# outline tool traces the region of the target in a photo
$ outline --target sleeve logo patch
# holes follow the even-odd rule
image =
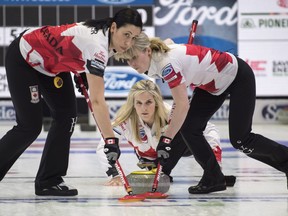
[[[166,65],[162,71],[162,75],[165,80],[166,75],[167,76],[172,72],[174,72],[175,73],[173,68],[171,64],[170,63]]]
[[[96,59],[95,60],[91,60],[91,67],[93,67],[97,69],[104,70],[105,68],[105,67],[104,63]]]
[[[174,80],[175,79],[177,79],[177,74],[174,70],[173,65],[172,67],[171,63],[170,63],[166,65],[162,71],[162,76],[167,83],[168,81],[168,83]]]
[[[172,65],[171,64],[171,63],[167,64],[162,70],[162,75],[163,79],[167,82],[170,88],[173,88],[177,86],[181,83],[182,78],[182,74],[180,72],[176,73]]]

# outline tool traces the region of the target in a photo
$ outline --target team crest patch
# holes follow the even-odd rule
[[[140,125],[139,131],[141,139],[141,140],[143,143],[147,143],[148,139],[147,135],[146,134],[145,129],[141,126]]]
[[[57,88],[61,88],[63,85],[63,81],[61,77],[56,76],[53,81],[54,82],[54,86]]]
[[[40,98],[39,96],[38,85],[34,85],[36,86],[29,86],[30,90],[31,98],[31,103],[37,103],[41,100],[38,98]]]

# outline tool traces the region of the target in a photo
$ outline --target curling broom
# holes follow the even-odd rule
[[[154,180],[151,192],[147,192],[143,194],[146,198],[151,199],[163,199],[168,197],[168,195],[164,193],[158,192],[157,191],[159,181],[162,169],[160,162],[158,162],[157,169],[156,173],[155,174]],[[190,31],[188,40],[188,44],[192,44],[194,40],[195,34],[197,29],[198,21],[193,19]]]
[[[128,195],[118,199],[119,201],[124,202],[128,202],[143,201],[145,198],[145,196],[141,195],[134,195],[132,189],[130,185],[118,160],[116,160],[115,166],[117,170],[123,184]],[[73,72],[77,77],[81,88],[87,103],[91,113],[95,121],[95,123],[99,130],[101,135],[103,138],[104,139],[103,135],[97,123],[96,118],[94,115],[91,101],[90,100],[88,93],[83,82],[82,78],[80,74],[76,72]]]

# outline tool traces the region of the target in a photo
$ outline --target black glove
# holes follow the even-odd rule
[[[159,161],[162,166],[165,164],[170,155],[169,156],[171,149],[171,144],[170,144],[172,140],[171,138],[165,136],[161,136],[157,147],[156,149],[157,153],[157,156]]]
[[[118,142],[119,144],[119,139],[114,137],[110,137],[112,138],[107,138],[105,139],[104,152],[105,153],[109,163],[110,164],[112,165],[116,163],[116,161],[120,156],[121,153],[119,147]]]
[[[149,170],[153,170],[152,169],[157,167],[158,160],[152,161],[145,158],[139,158],[139,162],[137,164],[138,167],[142,169],[146,169],[145,168]]]
[[[78,77],[74,74],[74,79],[75,85],[78,90],[79,93],[81,93],[81,95],[85,95],[84,94],[81,87]],[[81,72],[83,73],[79,73],[79,74],[81,77],[84,85],[87,91],[89,87],[88,84],[86,74],[85,72]]]
[[[112,164],[111,168],[110,166],[106,172],[107,176],[111,176],[114,177],[119,175],[117,170],[114,164],[113,166]]]

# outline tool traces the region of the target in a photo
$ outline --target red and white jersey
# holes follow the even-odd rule
[[[130,118],[129,120],[121,124],[120,127],[117,127],[117,131],[119,131],[123,137],[121,138],[125,138],[128,142],[134,149],[136,153],[139,157],[144,158],[149,160],[153,160],[157,159],[157,155],[156,150],[159,140],[156,136],[156,131],[154,125],[151,128],[147,125],[140,119],[139,132],[141,136],[141,142],[135,140],[135,139],[132,134],[132,128]],[[220,147],[220,137],[218,131],[215,126],[215,125],[209,122],[208,122],[204,132],[204,136],[211,146],[212,149],[217,146],[219,145]],[[162,128],[161,127],[161,131],[163,134],[166,129],[166,127]]]
[[[137,141],[136,140],[132,134],[132,127],[130,119],[127,121],[122,123],[117,129],[120,129],[122,135],[134,149],[136,153],[139,157],[144,158],[150,160],[155,160],[157,157],[156,149],[159,141],[156,136],[155,124],[154,126],[154,123],[151,129],[148,125],[146,125],[140,118],[139,120],[140,122],[139,127],[139,131],[141,139],[141,142]],[[164,133],[165,129],[166,128],[161,128],[161,132]]]
[[[114,135],[121,140],[124,138],[133,148],[138,156],[152,161],[157,159],[156,149],[159,141],[156,136],[156,131],[154,125],[151,128],[147,125],[140,119],[139,132],[141,135],[141,142],[137,141],[132,134],[132,127],[130,119],[129,119],[116,128],[119,133]],[[212,149],[216,148],[218,146],[221,150],[220,143],[220,136],[218,131],[214,124],[208,122],[206,127],[204,131],[204,135],[207,141],[210,145]],[[98,144],[96,150],[98,159],[102,165],[103,168],[108,170],[109,165],[106,156],[104,152],[104,147],[105,143],[103,137]],[[166,130],[166,126],[160,130],[163,132]],[[171,110],[171,106],[165,103],[166,104]],[[121,148],[121,142],[120,144],[120,150]]]
[[[207,91],[215,95],[219,95],[225,91],[233,81],[236,76],[238,68],[238,63],[236,57],[230,53],[217,51],[213,49],[191,44],[173,44],[168,46],[172,49],[164,55],[155,53],[152,56],[150,67],[148,71],[148,76],[156,78],[162,78],[167,82],[170,88],[173,88],[183,83],[185,83],[187,87],[191,85]]]
[[[102,29],[97,31],[93,28],[85,26],[81,23],[73,23],[75,24],[70,24],[58,26],[46,26],[27,30],[21,38],[20,43],[20,51],[25,60],[35,69],[44,74],[50,76],[55,76],[61,72],[66,72],[75,71],[79,73],[84,72],[88,72],[99,76],[103,76],[104,70],[107,65],[108,59],[113,55],[113,51],[109,53],[108,30],[104,36]]]

